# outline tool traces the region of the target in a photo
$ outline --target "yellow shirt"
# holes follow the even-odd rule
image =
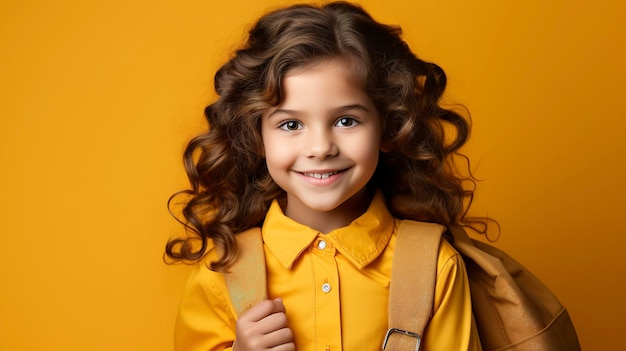
[[[287,309],[288,323],[293,332],[297,350],[354,351],[380,350],[387,328],[387,307],[392,257],[399,220],[392,218],[379,192],[367,212],[346,227],[323,234],[290,219],[283,214],[279,205],[275,201],[268,212],[262,228],[267,271],[268,295],[270,299],[281,297]],[[206,268],[205,262],[199,262],[195,267],[183,292],[175,332],[175,349],[184,351],[229,350],[235,338],[236,315],[230,301],[223,276]],[[421,351],[451,351],[480,350],[472,316],[468,281],[461,256],[443,239],[439,250],[433,316],[424,334]],[[213,249],[207,259],[215,256]]]

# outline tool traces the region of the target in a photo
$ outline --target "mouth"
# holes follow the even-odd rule
[[[327,179],[334,175],[339,173],[339,171],[333,171],[329,172],[322,172],[318,173],[314,172],[303,172],[302,174],[307,177],[318,179]]]

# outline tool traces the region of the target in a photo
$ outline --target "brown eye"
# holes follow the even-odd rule
[[[281,129],[289,131],[294,131],[300,129],[302,126],[300,122],[296,121],[287,121],[283,123],[278,127]]]
[[[336,126],[343,127],[349,127],[354,125],[358,123],[354,118],[350,117],[343,117],[339,119],[338,119],[336,123]]]

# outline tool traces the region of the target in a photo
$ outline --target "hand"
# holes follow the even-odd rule
[[[281,299],[261,301],[240,316],[236,324],[236,339],[233,345],[233,351],[259,351],[263,350],[282,351],[295,351],[295,345],[293,341],[293,334],[287,325],[286,309]]]

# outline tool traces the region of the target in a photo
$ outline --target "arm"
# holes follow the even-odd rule
[[[472,313],[471,298],[465,265],[460,255],[446,241],[442,239],[437,268],[437,278],[435,290],[433,316],[424,333],[423,350],[432,351],[474,351],[481,350],[477,332]]]

